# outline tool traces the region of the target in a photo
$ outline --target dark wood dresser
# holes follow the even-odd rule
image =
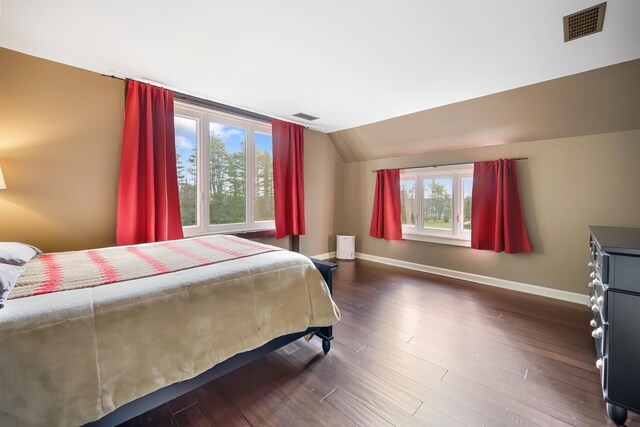
[[[591,259],[589,263],[590,270],[590,301],[588,305],[592,310],[594,319],[591,321],[597,356],[596,366],[600,369],[603,393],[609,416],[616,424],[623,425],[627,417],[627,410],[640,413],[640,228],[632,228],[601,226],[590,226],[590,245]]]

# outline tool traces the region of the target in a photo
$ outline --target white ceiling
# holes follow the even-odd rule
[[[0,46],[97,72],[155,82],[180,91],[275,117],[310,124],[290,115],[301,111],[321,118],[310,127],[325,132],[344,129],[635,59],[640,57],[640,0],[612,0],[608,1],[603,32],[567,43],[563,42],[562,16],[596,4],[598,0],[548,0],[524,1],[502,0],[413,1],[329,0],[244,0],[227,1],[123,0],[95,1],[79,0],[0,0]]]

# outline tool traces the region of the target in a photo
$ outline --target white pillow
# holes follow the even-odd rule
[[[22,267],[14,265],[6,264],[0,264],[0,309],[6,305],[7,299],[10,292],[21,274],[24,270]]]
[[[6,264],[18,266],[22,266],[34,257],[43,252],[38,249],[30,245],[16,242],[0,242],[0,264]]]

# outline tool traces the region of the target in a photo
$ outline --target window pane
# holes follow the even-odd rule
[[[471,210],[472,196],[473,178],[463,178],[463,230],[471,230]]]
[[[174,119],[177,169],[180,207],[182,222],[182,226],[192,226],[197,225],[197,141],[197,120],[175,116]]]
[[[254,199],[254,217],[256,221],[274,220],[273,177],[272,136],[268,134],[256,132],[254,135],[255,153],[255,176]]]
[[[407,180],[401,180],[400,185],[401,211],[401,222],[405,225],[415,225],[415,199],[416,179],[409,179]]]
[[[449,230],[453,230],[453,222],[451,217],[452,213],[452,194],[453,178],[435,178],[433,179],[426,179],[423,181],[424,191],[424,227]]]
[[[246,130],[238,127],[210,122],[209,131],[209,161],[210,165],[209,192],[210,224],[215,225],[219,224],[242,223],[246,221]]]

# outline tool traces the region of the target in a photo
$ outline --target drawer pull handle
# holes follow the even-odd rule
[[[603,359],[601,358],[596,361],[596,365],[597,369],[602,369],[603,365]]]
[[[592,319],[589,324],[590,324],[591,327],[596,328],[597,326],[597,321],[596,323],[595,319]]]
[[[601,305],[604,303],[604,298],[603,296],[599,296],[596,300],[596,304]]]
[[[594,267],[594,263],[595,262],[591,261],[588,263],[588,267]]]
[[[595,286],[593,281],[592,281],[588,283],[588,287],[590,288],[594,288]]]
[[[601,327],[596,328],[598,329],[593,330],[591,334],[593,338],[597,338],[598,339],[602,337],[603,333],[603,331]]]
[[[600,309],[598,305],[592,305],[591,308],[594,313],[600,311]]]
[[[595,279],[596,275],[595,276],[595,272],[591,272],[589,275],[589,276],[591,279]]]

